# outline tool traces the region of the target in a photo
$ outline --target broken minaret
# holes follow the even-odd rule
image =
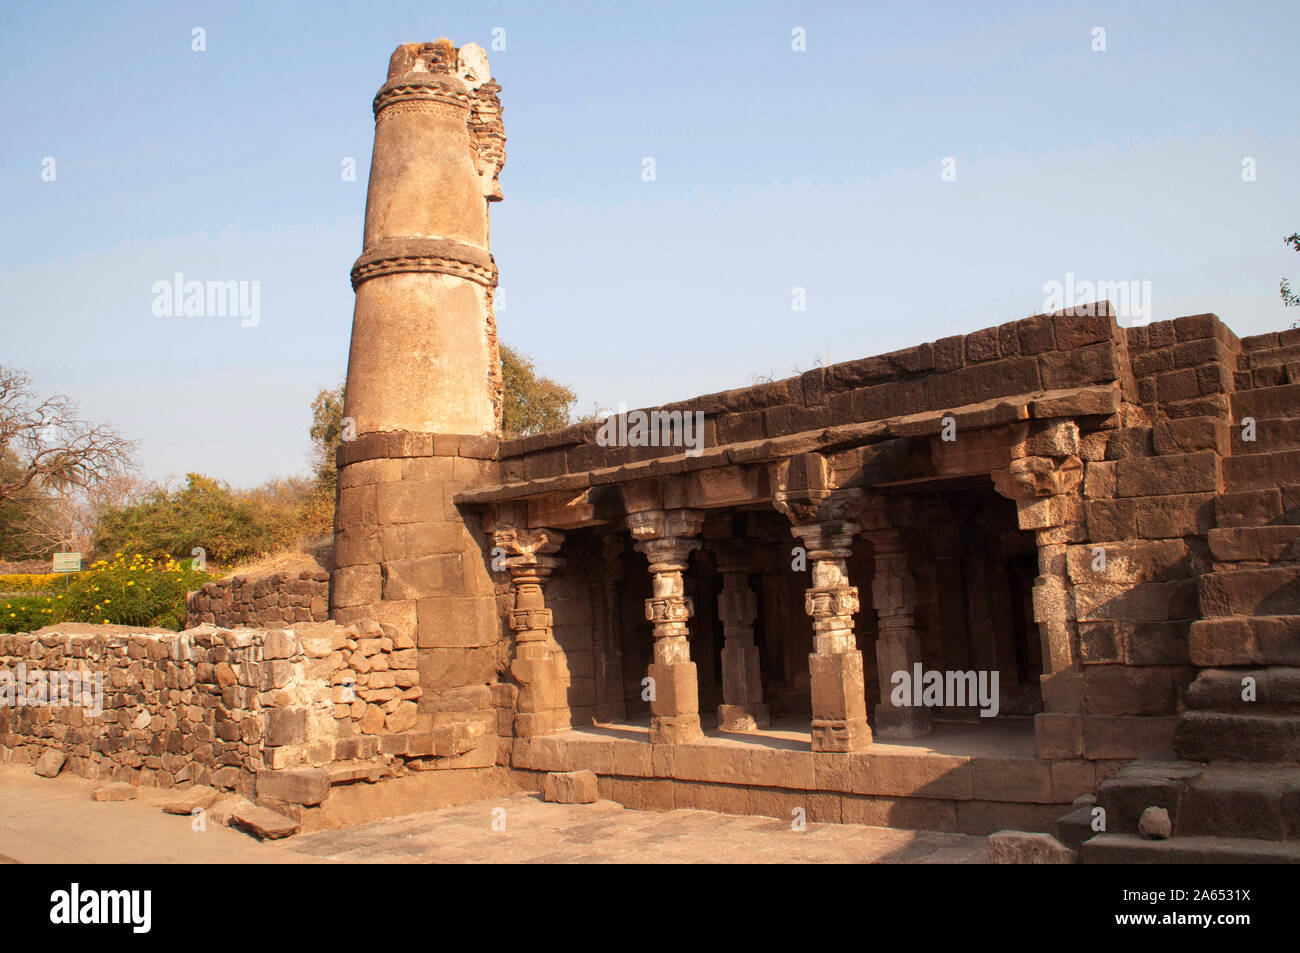
[[[466,767],[493,763],[495,725],[488,685],[496,680],[498,619],[481,527],[464,517],[452,502],[455,492],[494,480],[502,389],[493,307],[496,267],[489,249],[488,203],[501,199],[498,176],[505,159],[499,95],[484,50],[473,43],[460,48],[447,40],[399,46],[390,59],[387,81],[374,98],[375,136],[365,215],[363,251],[350,273],[356,297],[346,384],[343,443],[340,449],[331,616],[342,624],[373,618],[402,649],[417,648],[421,684],[385,686],[407,697],[419,694],[417,724],[389,726],[395,730],[455,728],[457,754],[467,753]]]

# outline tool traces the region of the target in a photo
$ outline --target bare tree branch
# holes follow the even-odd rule
[[[90,423],[79,418],[76,407],[68,397],[59,394],[39,401],[32,391],[30,378],[20,370],[0,366],[0,455],[9,457],[15,465],[14,472],[0,479],[0,502],[9,501],[29,487],[61,493],[75,488],[90,489],[133,470],[132,458],[137,446],[135,442],[124,439],[110,425]]]

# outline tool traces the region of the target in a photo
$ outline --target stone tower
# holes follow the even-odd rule
[[[480,526],[469,524],[451,500],[456,492],[494,480],[502,389],[493,308],[496,268],[489,250],[488,205],[501,198],[498,176],[505,159],[498,85],[491,79],[485,51],[473,43],[459,49],[445,38],[434,43],[401,45],[391,56],[387,80],[374,98],[375,137],[366,208],[363,251],[350,273],[356,297],[346,385],[330,615],[342,624],[373,618],[402,649],[419,648],[419,724],[389,726],[390,730],[457,728],[460,754],[467,738],[481,738],[484,758],[495,727],[487,685],[496,681],[498,620]],[[414,686],[394,686],[409,694]]]

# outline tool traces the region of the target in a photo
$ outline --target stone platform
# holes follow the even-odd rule
[[[936,722],[932,734],[921,741],[878,742],[864,752],[811,752],[806,719],[776,720],[768,730],[727,734],[707,727],[701,740],[683,745],[650,744],[648,719],[584,727],[515,741],[511,766],[528,773],[588,769],[598,774],[601,797],[646,810],[694,809],[789,819],[801,807],[808,821],[983,834],[1006,828],[1049,832],[1077,795],[1096,789],[1095,764],[1079,760],[1047,761],[1036,759],[1033,719],[1006,717],[989,724]]]

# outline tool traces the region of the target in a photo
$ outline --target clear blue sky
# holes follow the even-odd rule
[[[310,398],[344,376],[353,299],[347,272],[359,251],[373,122],[369,105],[397,43],[448,37],[489,47],[496,26],[505,29],[506,50],[489,52],[505,109],[508,158],[491,227],[505,300],[500,333],[580,394],[579,408],[650,405],[805,369],[817,359],[847,360],[1018,318],[1042,309],[1044,284],[1054,280],[1150,281],[1154,319],[1213,310],[1243,336],[1290,324],[1276,288],[1283,275],[1300,284],[1300,259],[1281,240],[1300,228],[1300,124],[1296,97],[1300,11],[1296,3],[705,4],[371,3],[4,3],[0,11],[0,361],[29,370],[42,390],[64,392],[141,444],[145,471],[160,478],[197,470],[243,485],[305,469]],[[151,285],[179,271],[191,278],[261,281],[261,320],[155,317]],[[356,157],[357,182],[341,181],[342,158]],[[807,312],[791,311],[792,288],[806,288]],[[206,53],[191,50],[192,28],[206,30]],[[1257,181],[1242,182],[1242,158],[1255,159]],[[956,158],[956,181],[942,181],[941,161]],[[793,28],[806,30],[806,52],[791,50]],[[44,157],[55,158],[56,181],[41,180]],[[1094,27],[1105,29],[1106,52],[1092,51]],[[657,180],[642,181],[645,156],[655,158]]]

